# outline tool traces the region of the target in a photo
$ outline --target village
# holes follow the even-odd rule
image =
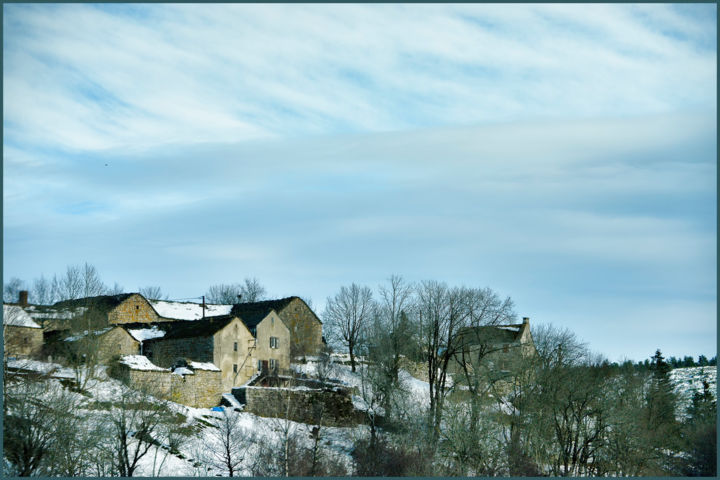
[[[265,407],[271,404],[267,396],[278,392],[278,386],[301,385],[302,394],[295,393],[297,402],[312,394],[307,403],[324,402],[332,406],[328,411],[341,412],[333,422],[339,424],[353,423],[362,413],[353,411],[349,391],[326,379],[320,383],[315,379],[301,378],[291,368],[291,363],[317,357],[326,347],[321,320],[300,297],[223,305],[146,299],[141,293],[106,295],[61,301],[51,305],[28,304],[28,291],[21,291],[17,302],[4,305],[3,330],[6,368],[22,372],[22,359],[66,362],[71,359],[107,366],[110,373],[130,386],[190,407],[207,408],[223,405],[237,406],[261,415],[273,415]],[[497,366],[498,372],[507,371],[509,365],[536,354],[529,328],[529,319],[524,318],[522,324],[466,328],[457,333],[462,348],[457,358],[469,358],[472,351],[479,348],[496,352],[488,363]],[[309,409],[293,409],[299,421],[307,418],[302,412]]]

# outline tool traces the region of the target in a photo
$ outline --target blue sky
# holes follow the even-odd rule
[[[321,313],[326,298],[351,281],[375,287],[395,272],[412,281],[435,278],[453,285],[488,286],[515,299],[519,315],[569,328],[611,360],[646,358],[659,347],[668,355],[716,354],[716,155],[716,5],[674,5],[5,5],[4,9],[3,212],[4,277],[32,278],[62,272],[67,264],[93,262],[109,284],[116,281],[129,291],[156,284],[173,298],[198,297],[211,285],[257,276],[273,295],[307,295]]]

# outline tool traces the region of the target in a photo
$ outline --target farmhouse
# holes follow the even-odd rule
[[[160,337],[147,340],[144,344],[143,351],[154,363],[164,368],[168,368],[186,360],[211,363],[219,367],[222,373],[222,385],[224,390],[229,392],[232,387],[241,385],[259,371],[276,371],[290,369],[289,346],[289,332],[275,312],[271,311],[265,316],[248,316],[242,319],[234,315],[223,315],[192,321],[180,321],[161,326],[166,333]]]
[[[306,302],[296,296],[290,296],[282,299],[243,303],[233,305],[231,313],[244,319],[251,317],[264,317],[274,310],[290,332],[290,355],[294,357],[317,354],[323,348],[322,323]]]
[[[537,353],[531,336],[529,318],[524,316],[522,324],[492,325],[462,328],[457,334],[458,344],[458,352],[455,357],[460,367],[465,366],[474,370],[484,367],[494,377],[500,377],[525,364],[528,359]]]
[[[12,357],[30,357],[39,354],[43,344],[43,330],[20,306],[3,305],[3,322],[4,354],[5,358]]]

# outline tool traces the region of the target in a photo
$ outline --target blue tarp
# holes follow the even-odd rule
[[[224,407],[216,406],[217,407],[212,407],[211,411],[216,411],[220,412],[224,411]]]

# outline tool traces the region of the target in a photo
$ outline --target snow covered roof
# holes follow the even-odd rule
[[[82,314],[87,310],[87,307],[78,307],[74,308],[66,307],[59,307],[43,305],[32,305],[25,307],[25,311],[35,320],[66,320]]]
[[[90,332],[86,330],[81,334],[79,334],[65,338],[65,341],[71,342],[79,340],[87,336],[91,333],[96,336],[104,334],[116,327],[108,327],[103,329]]]
[[[186,320],[198,320],[203,318],[203,311],[202,304],[186,302],[177,302],[153,300],[148,301],[160,316],[171,319]],[[234,305],[222,305],[206,304],[205,309],[205,317],[228,315]]]
[[[190,367],[196,370],[220,371],[220,369],[212,363],[206,362],[207,363],[189,361],[188,363]]]
[[[3,325],[32,328],[43,328],[35,322],[34,322],[31,316],[21,308],[18,306],[3,305]]]
[[[156,338],[160,338],[164,336],[166,332],[160,329],[155,326],[150,327],[152,328],[131,329],[127,329],[127,332],[135,339],[140,342]]]
[[[120,358],[120,363],[126,365],[134,370],[155,371],[163,371],[167,372],[169,369],[159,367],[152,363],[146,356],[142,355],[125,355]]]

